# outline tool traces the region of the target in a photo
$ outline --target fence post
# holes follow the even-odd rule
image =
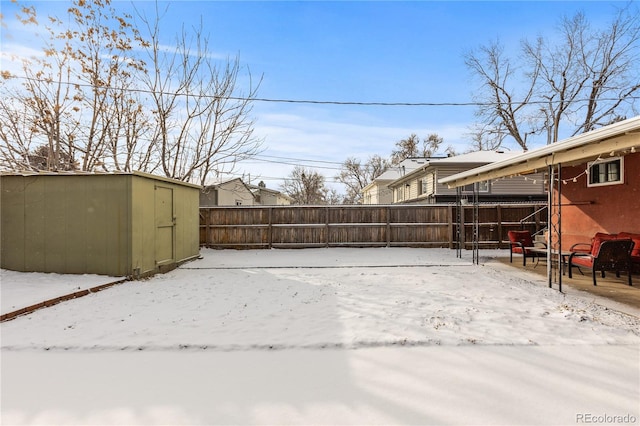
[[[449,245],[449,249],[453,249],[454,247],[454,238],[453,217],[453,206],[448,204],[447,209],[448,233]]]
[[[497,229],[498,247],[496,248],[501,248],[502,244],[503,237],[502,220],[502,206],[498,204],[497,209],[497,215],[498,231]]]
[[[272,221],[272,217],[273,207],[269,207],[268,210],[268,236],[267,234],[268,242],[268,248],[271,249],[272,247],[272,241],[273,239],[272,234],[273,230]]]
[[[390,226],[391,207],[387,205],[386,210],[386,246],[390,248],[391,238],[391,224]]]
[[[326,238],[325,244],[328,249],[329,245],[329,234],[330,230],[329,225],[329,206],[325,207],[325,224],[326,234],[325,238]]]
[[[211,233],[210,225],[210,221],[211,209],[207,208],[206,210],[205,208],[205,247],[209,248],[211,243],[210,238],[210,231]]]
[[[459,226],[461,227],[460,232],[460,247],[463,251],[466,247],[466,223],[465,212],[466,210],[464,205],[461,205],[460,225]]]

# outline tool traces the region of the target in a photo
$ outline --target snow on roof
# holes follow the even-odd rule
[[[487,179],[491,179],[528,172],[553,165],[574,163],[595,158],[602,154],[610,152],[623,152],[627,149],[635,151],[638,146],[638,135],[640,131],[640,116],[637,116],[551,144],[511,157],[440,179],[439,182],[450,187],[457,187]]]
[[[426,164],[430,160],[430,158],[409,158],[402,161],[399,165],[393,166],[373,180],[376,181],[382,181],[386,180],[390,181],[395,180],[404,175]]]
[[[523,151],[512,151],[496,150],[494,151],[477,151],[430,161],[430,163],[492,163],[514,157],[523,153]]]
[[[244,185],[244,183],[241,178],[237,177],[232,178],[215,180],[214,180],[208,183],[205,187],[216,187],[235,181],[239,181],[243,183]]]

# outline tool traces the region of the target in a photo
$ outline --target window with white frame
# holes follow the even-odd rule
[[[601,160],[597,160],[588,164],[588,187],[619,184],[623,183],[624,170],[623,169],[624,166],[623,157],[616,157],[611,159]]]
[[[477,182],[478,187],[477,188],[478,192],[488,192],[489,190],[489,181],[480,181],[482,182]],[[474,184],[470,184],[463,187],[463,192],[473,192],[474,190]]]
[[[428,179],[429,178],[425,177],[421,179],[418,186],[419,191],[419,195],[422,195],[427,193],[428,191]]]

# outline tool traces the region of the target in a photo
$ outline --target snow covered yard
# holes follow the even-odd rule
[[[549,289],[542,278],[491,260],[500,251],[482,251],[482,266],[472,265],[470,252],[459,260],[451,249],[329,249],[228,251],[201,250],[204,258],[152,279],[127,283],[2,323],[2,424],[580,424],[595,416],[626,417],[628,424],[637,424],[640,416],[640,320],[578,296]],[[11,283],[28,275],[2,271],[3,313],[15,294]],[[47,291],[70,277],[49,274]]]

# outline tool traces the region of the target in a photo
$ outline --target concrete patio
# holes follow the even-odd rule
[[[598,272],[597,279],[597,286],[593,285],[592,278],[590,270],[585,270],[581,273],[575,266],[573,272],[573,277],[569,278],[567,273],[562,278],[563,291],[570,289],[588,293],[600,297],[608,299],[617,303],[630,306],[636,313],[640,311],[640,274],[632,274],[633,286],[627,286],[627,274],[622,272],[620,277],[616,277],[614,272],[607,272],[603,279]],[[546,260],[533,261],[533,262],[528,261],[526,266],[522,266],[522,260],[520,256],[514,256],[513,263],[510,263],[508,249],[504,255],[495,259],[514,268],[521,269],[538,274],[546,278],[547,272]],[[558,285],[554,283],[554,289]]]

